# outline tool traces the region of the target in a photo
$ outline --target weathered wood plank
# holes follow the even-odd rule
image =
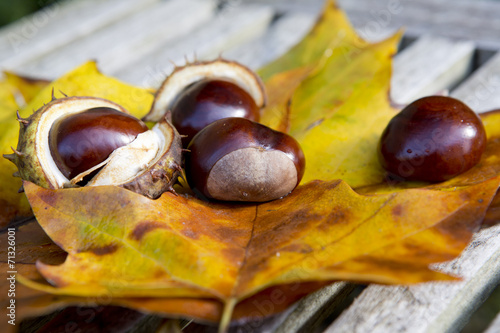
[[[425,36],[420,38],[415,42],[396,56],[393,62],[393,75],[391,83],[391,96],[394,102],[404,105],[424,96],[434,94],[444,89],[449,89],[455,85],[467,75],[471,69],[475,46],[473,42],[463,41],[454,41],[444,38],[429,36]]]
[[[322,289],[306,297],[295,305],[293,311],[287,314],[286,319],[281,318],[282,322],[273,332],[278,333],[287,333],[313,331],[317,330],[324,321],[349,295],[355,288],[354,284],[343,282],[338,282]]]
[[[500,280],[500,225],[483,230],[476,235],[470,245],[459,258],[450,262],[436,266],[441,270],[463,277],[464,281],[453,283],[428,283],[408,287],[402,286],[385,286],[373,285],[367,288],[355,302],[328,328],[326,332],[390,332],[394,331],[407,332],[456,332],[463,326],[470,315],[484,300]]]
[[[405,0],[338,0],[339,4],[347,13],[354,25],[363,36],[371,36],[375,37],[385,31],[398,29],[405,26],[406,35],[416,37],[426,34],[465,40],[474,40],[479,48],[495,50],[500,50],[500,40],[497,35],[500,28],[500,1],[455,1],[421,0],[417,1]]]
[[[323,324],[325,319],[349,296],[356,286],[352,284],[344,282],[337,282],[321,289],[307,296],[281,313],[265,319],[251,321],[242,325],[234,325],[229,332],[248,332],[271,333],[285,333],[318,331]]]
[[[439,36],[462,40],[473,40],[477,42],[479,47],[490,50],[500,50],[500,43],[497,32],[500,28],[500,1],[463,1],[421,0],[417,1],[405,0],[336,0],[340,7],[344,9],[355,27],[363,38],[370,40],[382,40],[404,26],[407,37],[417,38],[423,35]],[[320,0],[249,0],[256,3],[265,3],[284,13],[291,11],[311,11],[318,10],[324,2]]]
[[[64,45],[81,37],[90,35],[102,28],[117,21],[125,20],[129,16],[159,2],[159,0],[146,0],[142,1],[128,0],[91,0],[87,1],[76,0],[57,3],[53,5],[13,23],[0,30],[0,65],[5,69],[13,70],[20,68],[25,64]]]
[[[215,19],[217,2],[216,0],[192,0],[174,1],[171,0],[173,6],[163,15],[163,19],[159,19],[146,35],[130,40],[130,39],[119,48],[103,54],[99,59],[99,63],[106,72],[113,73],[118,72],[122,69],[139,62],[150,54],[156,52],[159,45],[165,45],[180,38],[190,38],[191,33],[196,29],[205,26],[211,20]],[[151,17],[146,16],[147,23],[141,22],[144,24],[151,25]],[[124,58],[122,54],[128,54]]]
[[[293,46],[300,41],[303,36],[311,29],[318,16],[312,13],[294,12],[290,12],[281,17],[271,25],[267,32],[262,36],[245,44],[224,52],[223,56],[227,58],[236,60],[244,64],[253,69],[257,69],[280,56]]]
[[[500,53],[498,53],[485,64],[472,74],[468,80],[454,91],[452,95],[457,98],[462,100],[478,113],[500,108]]]
[[[111,73],[122,80],[136,84],[154,87],[159,85],[168,73],[172,71],[174,67],[173,63],[179,66],[183,65],[186,57],[192,60],[196,57],[198,60],[213,59],[217,57],[224,51],[256,38],[264,33],[272,20],[274,12],[269,6],[242,6],[238,10],[223,12],[205,25],[189,34],[189,38],[181,37],[170,43],[157,45],[156,49],[135,63]]]
[[[98,59],[101,68],[105,70],[109,67],[115,67],[126,66],[135,59],[139,58],[162,42],[171,40],[189,33],[193,29],[211,19],[215,6],[215,1],[191,0],[170,0],[172,1],[159,2],[129,17],[125,20],[120,21],[83,38],[78,39],[22,66],[18,72],[50,78],[57,77],[74,67],[90,59]]]

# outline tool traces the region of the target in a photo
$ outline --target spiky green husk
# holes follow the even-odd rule
[[[50,103],[45,105],[26,119],[21,119],[24,121],[19,121],[20,127],[18,143],[15,155],[14,163],[18,168],[20,177],[25,180],[32,182],[42,187],[53,189],[57,188],[49,180],[41,165],[36,152],[36,134],[39,121],[42,115],[49,106]],[[18,121],[20,118],[18,115]]]
[[[42,140],[40,133],[44,133],[42,137],[47,136],[52,124],[47,122],[47,118],[42,118],[49,112],[53,112],[52,108],[59,107],[64,103],[72,104],[76,103],[101,102],[108,107],[112,103],[118,110],[128,113],[125,109],[109,101],[91,97],[67,97],[59,99],[55,99],[38,110],[29,117],[25,119],[18,117],[20,127],[18,144],[16,149],[13,148],[13,153],[4,155],[4,157],[13,162],[18,168],[17,176],[45,188],[54,189],[73,186],[69,180],[63,183],[54,181],[53,171],[44,169],[45,164],[41,160],[50,154]],[[166,191],[173,191],[173,186],[180,174],[182,159],[181,138],[173,126],[165,119],[156,125],[161,127],[168,143],[161,154],[147,169],[132,180],[122,184],[115,184],[151,198],[156,198]],[[65,116],[73,111],[60,115]]]

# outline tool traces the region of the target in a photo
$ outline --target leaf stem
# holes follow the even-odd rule
[[[237,299],[233,298],[231,298],[224,304],[224,308],[220,323],[219,324],[219,328],[218,333],[226,333],[229,327],[233,313],[233,311],[237,303]]]

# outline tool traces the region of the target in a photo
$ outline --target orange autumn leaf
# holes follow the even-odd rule
[[[49,236],[69,254],[63,265],[55,266],[37,263],[40,273],[57,288],[31,284],[36,288],[58,294],[80,296],[199,298],[214,298],[226,305],[226,312],[231,313],[237,303],[271,286],[310,281],[348,280],[385,283],[413,283],[432,280],[448,280],[454,278],[428,269],[430,263],[449,260],[458,255],[468,243],[473,232],[480,224],[500,181],[498,177],[482,183],[453,190],[412,189],[397,193],[367,196],[356,194],[344,181],[313,182],[301,187],[284,199],[258,205],[211,204],[195,199],[166,194],[155,201],[116,187],[47,190],[25,182],[25,189],[37,219]]]
[[[162,314],[167,314],[171,317],[187,317],[194,316],[205,321],[217,322],[223,310],[223,304],[219,301],[214,299],[139,297],[120,298],[109,295],[97,297],[78,297],[53,294],[30,288],[23,284],[16,284],[16,318],[21,319],[45,314],[50,311],[55,311],[61,308],[70,306],[89,307],[114,305]],[[33,219],[26,224],[16,227],[16,244],[20,250],[16,255],[16,268],[21,277],[40,282],[45,281],[36,268],[36,260],[49,264],[61,264],[66,257],[66,253],[51,241],[37,222]],[[309,293],[325,285],[325,283],[296,283],[267,289],[243,301],[236,306],[233,318],[254,318],[264,315],[268,315],[285,310],[288,306]],[[16,332],[15,328],[3,320],[0,324],[0,332]],[[0,270],[9,271],[7,262],[0,262]],[[9,280],[4,280],[0,285],[4,290],[8,290]],[[0,306],[8,307],[9,299],[0,299]],[[0,249],[0,254],[7,258],[7,248]]]

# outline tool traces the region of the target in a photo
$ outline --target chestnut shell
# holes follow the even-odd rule
[[[204,127],[217,120],[230,117],[241,117],[255,121],[259,121],[259,109],[254,100],[250,94],[234,83],[223,80],[203,80],[193,84],[182,92],[172,107],[172,123],[183,137],[182,141],[184,146],[187,146],[193,137]]]
[[[437,182],[449,179],[468,170],[478,163],[485,149],[487,140],[485,130],[481,120],[469,107],[459,100],[450,97],[436,96],[422,98],[410,104],[392,119],[382,134],[379,145],[379,159],[382,165],[393,177],[411,180]]]
[[[297,182],[285,195],[300,183],[305,170],[305,158],[298,142],[292,137],[286,134],[275,131],[261,124],[242,118],[225,118],[212,123],[199,132],[193,139],[187,149],[191,152],[186,154],[185,161],[187,179],[192,189],[199,195],[212,199],[220,199],[212,196],[206,184],[211,171],[219,160],[231,153],[248,148],[256,148],[262,151],[278,151],[284,153],[293,163],[296,172]],[[278,198],[259,200],[252,200],[253,194],[249,194],[249,200],[234,199],[240,201],[267,201]],[[244,168],[251,168],[251,164],[238,166]]]

